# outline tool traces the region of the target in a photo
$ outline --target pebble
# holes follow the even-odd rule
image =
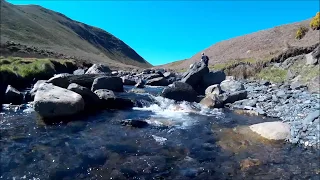
[[[245,89],[248,91],[248,99],[241,102],[243,108],[250,109],[249,107],[255,104],[256,108],[253,109],[260,114],[266,116],[280,119],[284,122],[288,122],[290,125],[291,133],[291,137],[289,138],[289,142],[294,143],[299,143],[305,146],[314,146],[320,148],[320,139],[318,138],[320,135],[320,94],[312,94],[304,89],[296,89],[290,90],[288,86],[278,86],[274,85],[271,90],[266,86],[262,85],[258,82],[249,82],[251,83],[244,82]],[[234,105],[238,104],[235,101]]]

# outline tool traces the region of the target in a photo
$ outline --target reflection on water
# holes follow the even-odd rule
[[[186,103],[176,104],[172,101],[158,97],[151,96],[154,102],[147,106],[124,111],[103,111],[68,123],[52,125],[45,125],[33,110],[6,111],[0,115],[1,141],[1,179],[8,179],[107,179],[319,179],[319,150],[305,149],[281,142],[273,142],[265,140],[249,130],[247,125],[269,120],[253,116],[246,116],[234,114],[225,110],[208,110],[195,103]],[[145,120],[152,125],[144,128],[135,128],[121,125],[120,121],[125,119],[138,120]],[[157,91],[152,89],[155,96]]]

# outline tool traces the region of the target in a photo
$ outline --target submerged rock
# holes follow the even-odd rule
[[[258,166],[262,164],[260,160],[258,159],[254,159],[249,158],[242,160],[240,163],[240,167],[242,171],[244,171],[250,169],[251,167]]]
[[[149,125],[146,121],[138,120],[122,120],[121,123],[121,125],[125,126],[129,126],[138,128],[142,128],[147,126]]]
[[[289,124],[280,121],[276,121],[274,122],[268,122],[251,125],[250,128],[253,131],[257,133],[263,137],[270,140],[284,140],[290,137],[290,128]]]
[[[119,77],[113,77],[103,76],[105,77],[100,77],[95,79],[93,82],[91,90],[94,92],[95,91],[99,89],[106,89],[118,92],[123,92],[123,83],[121,78]]]
[[[101,74],[110,73],[112,72],[108,66],[101,64],[95,64],[93,65],[89,68],[85,74]]]
[[[11,103],[17,105],[19,104],[22,104],[23,102],[24,95],[19,91],[10,85],[8,85],[5,92],[4,97],[4,102],[2,103],[9,104]]]
[[[34,107],[35,111],[39,113],[42,117],[47,118],[51,118],[55,117],[64,116],[74,115],[80,112],[84,109],[85,104],[83,99],[82,96],[72,91],[50,84],[43,84],[38,90],[35,95],[34,102]]]
[[[174,83],[165,88],[162,92],[162,96],[166,98],[171,99],[178,101],[187,101],[192,102],[196,101],[197,97],[197,94],[193,88],[189,84],[181,82],[174,82]]]

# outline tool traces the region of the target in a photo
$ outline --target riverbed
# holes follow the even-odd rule
[[[190,103],[184,102],[177,104],[170,100],[158,96],[162,89],[158,87],[153,88],[147,87],[144,93],[135,94],[133,98],[139,98],[142,106],[127,110],[107,110],[93,114],[83,115],[75,120],[61,119],[62,123],[56,124],[47,124],[27,105],[20,109],[4,109],[0,115],[1,143],[1,179],[147,179],[175,179],[179,180],[198,179],[320,179],[320,151],[311,147],[307,148],[281,141],[268,141],[251,132],[247,125],[278,120],[259,116],[250,116],[237,114],[227,109],[207,109],[196,103]],[[147,122],[149,125],[145,127],[137,127],[125,126],[121,125],[122,120]],[[128,96],[128,94],[119,94],[119,96]],[[126,87],[127,92],[132,87]]]

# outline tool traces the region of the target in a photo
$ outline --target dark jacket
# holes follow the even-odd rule
[[[201,61],[205,63],[206,66],[208,66],[209,59],[208,56],[204,55],[203,57],[202,55]]]

